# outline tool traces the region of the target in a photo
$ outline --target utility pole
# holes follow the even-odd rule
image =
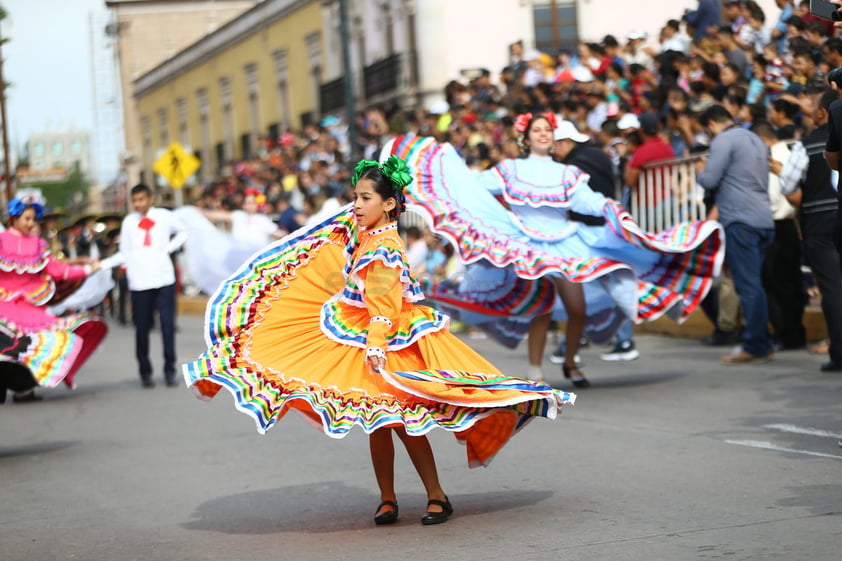
[[[343,85],[345,105],[346,119],[348,127],[349,162],[352,166],[355,162],[356,156],[355,103],[352,82],[352,71],[350,59],[350,41],[348,27],[348,17],[347,0],[339,0],[340,37],[342,52],[343,74]]]
[[[0,52],[0,120],[2,120],[2,146],[4,158],[4,167],[5,195],[6,203],[12,200],[14,193],[12,182],[12,175],[10,167],[10,155],[8,137],[8,123],[6,111],[6,85],[2,73],[3,63],[2,52]],[[4,8],[0,7],[0,22],[6,18],[7,14]],[[7,41],[0,33],[0,47]]]

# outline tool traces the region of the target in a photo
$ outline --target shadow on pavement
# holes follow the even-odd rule
[[[23,446],[11,447],[0,447],[0,459],[22,456],[34,455],[58,451],[79,444],[81,441],[58,441],[54,442],[47,442],[31,444]]]
[[[591,388],[583,390],[575,388],[569,381],[564,381],[550,384],[555,388],[575,393],[579,393],[603,389],[625,388],[635,386],[644,386],[662,383],[683,377],[687,374],[679,373],[624,374],[620,375],[612,374],[610,377],[602,376],[598,373],[593,375],[586,369],[582,369],[585,375],[591,383]]]
[[[198,506],[195,513],[197,519],[180,525],[185,529],[251,535],[292,532],[321,533],[376,528],[372,518],[379,502],[378,495],[369,490],[348,486],[341,482],[326,482],[249,492],[210,500]],[[449,495],[455,511],[454,520],[461,517],[530,506],[550,498],[553,491],[515,490]],[[426,505],[426,497],[419,493],[401,493],[398,500],[401,509],[399,521],[394,526],[418,526]]]

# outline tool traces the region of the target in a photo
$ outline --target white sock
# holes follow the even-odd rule
[[[541,366],[531,365],[530,363],[527,374],[527,379],[534,381],[543,380],[544,377]]]

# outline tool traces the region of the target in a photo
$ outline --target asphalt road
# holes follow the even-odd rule
[[[724,350],[707,348],[691,340],[642,335],[636,340],[643,356],[630,363],[603,363],[596,357],[601,349],[585,349],[581,355],[593,385],[556,421],[536,420],[513,439],[488,468],[467,470],[464,452],[452,436],[441,431],[431,434],[443,483],[457,511],[450,523],[426,528],[419,523],[425,503],[422,486],[399,445],[397,478],[401,518],[395,526],[377,527],[371,522],[378,500],[365,434],[357,430],[343,440],[330,440],[295,417],[286,418],[265,436],[258,435],[250,418],[235,410],[227,392],[204,404],[183,387],[141,390],[136,374],[131,329],[115,325],[102,347],[78,377],[79,390],[49,389],[42,403],[0,405],[0,561],[80,560],[89,561],[418,559],[441,560],[587,560],[782,559],[839,560],[842,550],[842,375],[818,372],[823,358],[800,352],[780,353],[773,363],[724,367],[717,359]],[[526,346],[510,352],[488,341],[468,341],[493,362],[512,375],[524,371]],[[192,359],[204,348],[200,317],[179,317],[179,360]],[[548,382],[562,384],[559,367],[547,364]],[[160,367],[160,343],[153,338],[153,355]]]

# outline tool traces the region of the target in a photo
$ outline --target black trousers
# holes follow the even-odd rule
[[[826,323],[830,343],[829,356],[832,361],[842,363],[842,266],[840,262],[840,256],[836,248],[835,233],[822,236],[811,235],[804,238],[805,257],[812,270],[821,294],[821,307]]]
[[[763,268],[763,284],[767,294],[769,311],[769,319],[773,327],[775,340],[785,348],[799,348],[806,345],[806,331],[803,324],[803,316],[807,298],[801,271],[801,248],[796,220],[775,220],[775,239],[767,250]]]
[[[175,334],[175,284],[158,288],[140,291],[131,291],[132,313],[135,326],[136,357],[139,365],[139,373],[142,380],[151,380],[153,370],[149,357],[149,334],[153,321],[154,311],[158,312],[163,341],[164,359],[164,375],[167,380],[174,381],[176,375]]]

